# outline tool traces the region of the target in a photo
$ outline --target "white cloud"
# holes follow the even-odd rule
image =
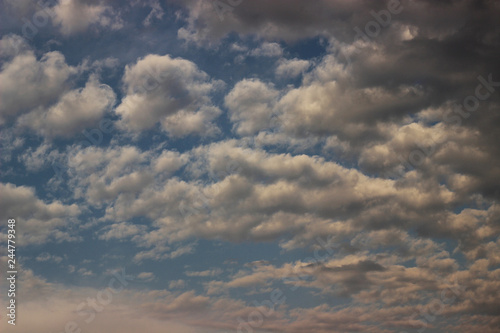
[[[270,43],[271,42],[264,42],[263,44],[249,53],[251,56],[260,57],[279,57],[283,54],[283,50],[279,44],[274,42]]]
[[[77,73],[77,69],[66,64],[64,56],[59,52],[55,51],[46,53],[38,60],[32,50],[21,50],[11,60],[3,64],[0,74],[0,80],[2,83],[2,97],[0,101],[0,124],[4,123],[8,120],[12,119],[19,115],[56,101],[60,94],[67,91],[67,82],[70,77]],[[2,40],[6,41],[5,36]]]
[[[56,103],[46,109],[42,107],[36,109],[22,116],[17,120],[20,127],[28,127],[42,136],[47,137],[57,137],[55,136],[69,137],[74,136],[86,128],[97,126],[98,122],[104,115],[114,105],[116,96],[111,88],[105,84],[100,84],[96,76],[91,76],[86,84],[84,88],[76,89],[64,93]]]
[[[13,152],[21,148],[25,145],[26,141],[24,137],[19,136],[15,129],[10,128],[8,129],[3,129],[0,133],[0,148],[2,152],[0,155],[0,160],[3,162],[10,162],[12,159]],[[8,171],[8,170],[2,171],[5,175]],[[24,159],[24,153],[23,156],[18,158]]]
[[[188,156],[184,154],[181,154],[177,152],[165,150],[152,163],[155,173],[164,173],[171,174],[179,169],[188,162]]]
[[[0,183],[0,205],[4,207],[0,213],[0,218],[5,221],[10,218],[14,218],[22,224],[18,230],[19,235],[18,240],[19,244],[42,244],[51,241],[73,241],[77,239],[70,231],[66,230],[80,213],[80,209],[76,204],[66,205],[57,200],[50,203],[46,203],[36,197],[34,189],[26,186],[18,186],[8,183]]]
[[[0,44],[0,56],[2,57],[9,58],[14,57],[25,52],[31,50],[25,39],[18,35],[12,34],[8,34],[10,35],[5,35],[1,37]]]
[[[295,284],[281,279],[292,270],[301,288],[253,331],[315,333],[363,331],[377,333],[404,330],[437,314],[431,300],[442,298],[448,281],[458,281],[459,293],[427,327],[439,331],[496,333],[498,326],[500,259],[498,184],[500,177],[497,138],[498,94],[492,94],[483,111],[470,116],[460,127],[442,123],[442,113],[451,112],[454,101],[474,92],[476,73],[497,67],[492,51],[498,44],[499,29],[486,29],[498,16],[498,4],[484,1],[472,19],[469,0],[433,6],[433,2],[405,1],[406,14],[401,14],[373,40],[343,44],[354,37],[352,27],[374,20],[371,10],[381,11],[373,1],[320,0],[306,6],[299,0],[246,0],[219,19],[211,1],[191,0],[177,2],[188,7],[175,13],[179,21],[187,18],[187,36],[195,41],[220,39],[233,31],[238,41],[220,53],[236,55],[235,63],[249,56],[282,57],[285,52],[277,42],[299,40],[304,36],[314,36],[312,53],[328,52],[326,56],[309,61],[296,59],[252,59],[251,63],[275,61],[269,73],[251,73],[253,66],[234,65],[243,72],[226,73],[237,82],[223,99],[235,134],[243,138],[213,141],[183,140],[181,153],[169,149],[177,144],[150,130],[157,125],[172,137],[216,135],[215,119],[221,114],[213,94],[221,86],[189,60],[150,55],[125,68],[124,99],[116,111],[121,118],[120,125],[129,134],[151,136],[134,148],[118,134],[107,148],[72,146],[60,153],[49,139],[34,146],[29,136],[15,138],[21,127],[2,128],[2,160],[14,153],[29,171],[37,171],[52,161],[64,159],[70,170],[64,190],[37,197],[33,188],[0,183],[0,218],[18,217],[20,239],[32,244],[76,239],[75,232],[105,222],[95,235],[102,242],[123,240],[122,246],[133,246],[132,265],[150,264],[149,260],[167,260],[194,253],[197,239],[214,239],[222,269],[207,261],[208,270],[185,272],[187,282],[167,275],[168,289],[137,291],[133,286],[119,295],[92,323],[97,331],[161,332],[167,325],[172,332],[232,331],[255,313],[254,295],[267,301],[275,285],[282,291]],[[111,105],[115,95],[93,76],[80,90],[71,79],[73,75],[105,67],[118,68],[116,59],[109,58],[71,68],[58,51],[36,56],[18,36],[2,38],[2,77],[8,85],[6,98],[0,101],[0,117],[4,124],[21,124],[47,138],[65,137],[97,122]],[[18,326],[21,332],[58,332],[78,316],[74,308],[98,290],[49,284],[25,268],[19,282],[23,309],[30,313]],[[111,0],[72,0],[60,14],[60,27],[66,36],[94,28],[112,27]],[[309,257],[292,263],[275,256],[245,264],[238,254],[257,244],[232,246],[223,242],[276,242],[284,251],[300,248],[329,254],[316,264]],[[383,172],[397,168],[418,144],[428,145],[430,138],[437,143],[418,168],[406,170],[395,179],[386,178]],[[99,262],[93,260],[95,274],[81,258],[64,268],[87,279],[98,274]],[[485,47],[455,59],[446,46],[472,42]],[[158,0],[134,2],[153,6],[144,26],[161,16]],[[63,258],[46,253],[30,255],[41,264],[62,262]],[[302,82],[279,80],[281,89],[258,77],[274,78],[302,78]],[[142,282],[154,281],[156,272],[134,271]],[[337,247],[330,253],[316,241],[326,236]],[[341,306],[320,303],[334,295],[344,296]],[[93,221],[82,226],[74,223],[82,210]],[[303,296],[315,302],[313,307],[303,308],[295,301]],[[126,262],[126,255],[106,254],[104,260]],[[15,5],[21,12],[37,5],[23,0]],[[205,294],[189,290],[202,279]],[[150,41],[158,36],[145,30],[140,39]],[[322,37],[339,37],[326,46]],[[264,43],[253,51],[246,44]],[[464,21],[478,29],[462,29]],[[59,201],[50,196],[70,193]],[[0,332],[8,329],[5,321],[1,321]],[[226,265],[237,257],[240,264]],[[12,162],[7,173],[18,166]],[[238,253],[223,253],[232,248]],[[236,294],[241,300],[229,299]]]
[[[185,274],[190,277],[213,277],[219,275],[223,273],[222,269],[216,268],[217,269],[213,269],[202,271],[186,271]]]
[[[136,225],[124,222],[120,223],[116,223],[106,227],[99,231],[99,235],[98,238],[103,240],[107,240],[116,239],[122,240],[127,238],[138,237],[145,231],[145,227],[140,225]]]
[[[62,156],[57,150],[53,150],[52,145],[47,143],[42,143],[37,149],[33,151],[31,147],[24,151],[18,158],[21,162],[22,161],[28,171],[37,171],[48,165],[48,164],[57,160]]]
[[[231,51],[240,52],[246,52],[248,49],[248,47],[244,45],[241,45],[237,43],[232,43],[230,47]]]
[[[291,90],[281,98],[277,106],[280,113],[280,123],[288,134],[303,136],[308,133],[317,135],[328,134],[337,135],[341,138],[348,139],[355,144],[365,140],[370,136],[382,136],[387,125],[373,122],[373,119],[379,119],[388,118],[392,115],[397,118],[399,109],[411,108],[425,99],[425,93],[416,87],[402,86],[392,90],[381,87],[375,87],[356,89],[348,89],[340,82],[332,80],[327,82],[314,81],[310,84],[305,84],[298,88]]]
[[[277,102],[278,92],[271,84],[267,84],[257,79],[246,79],[237,83],[233,89],[225,96],[225,105],[229,108],[230,120],[234,123],[234,127],[239,135],[252,135],[261,130],[266,129],[272,126],[270,122],[273,115],[273,106]]]
[[[154,273],[150,272],[140,272],[142,273],[138,274],[137,278],[146,282],[149,282],[155,279],[155,277]]]
[[[53,19],[55,25],[60,26],[61,33],[66,36],[85,31],[88,27],[93,25],[113,29],[113,30],[120,29],[123,25],[119,16],[110,6],[105,5],[103,1],[99,1],[92,3],[82,0],[60,0],[56,6],[52,10],[54,11],[55,15]]]
[[[12,45],[5,49],[9,57],[3,65],[0,74],[0,79],[4,84],[3,89],[4,95],[0,101],[0,125],[5,123],[14,122],[16,127],[29,129],[45,138],[64,137],[70,137],[80,133],[83,129],[97,125],[102,116],[114,105],[116,97],[112,89],[108,86],[100,83],[96,74],[91,74],[84,87],[71,90],[73,83],[71,79],[89,68],[84,64],[77,67],[69,66],[61,53],[56,51],[46,53],[38,60],[33,51],[19,41],[19,36],[12,35],[2,38],[2,45]],[[116,66],[116,61],[112,59],[105,59],[101,63],[97,62],[93,67]]]
[[[89,203],[100,206],[101,205],[115,199],[117,195],[128,193],[135,193],[153,182],[153,175],[146,170],[142,170],[142,165],[150,155],[150,153],[143,153],[135,147],[127,146],[120,147],[110,147],[106,149],[94,147],[89,147],[85,149],[71,152],[68,157],[67,164],[74,176],[74,191],[76,199],[84,196]]]
[[[307,60],[303,60],[295,58],[293,59],[283,59],[278,61],[278,65],[275,72],[278,77],[293,78],[298,76],[306,71],[310,67],[311,63]]]
[[[187,60],[168,56],[149,55],[132,65],[127,65],[123,79],[127,94],[115,111],[121,116],[120,126],[129,131],[136,132],[151,128],[159,122],[164,130],[173,136],[185,136],[190,134],[213,135],[219,131],[212,121],[219,116],[221,111],[211,103],[210,94],[221,86],[221,81],[211,81],[206,73],[198,69],[195,64]]]
[[[403,185],[393,180],[367,177],[358,170],[347,168],[323,158],[304,155],[272,154],[259,149],[243,147],[241,141],[233,140],[199,147],[190,152],[190,167],[184,172],[195,177],[190,183],[176,177],[159,179],[153,183],[146,183],[133,189],[134,197],[117,192],[111,193],[106,199],[110,202],[104,220],[122,221],[143,215],[154,221],[155,228],[144,236],[145,244],[181,241],[195,237],[218,238],[234,241],[245,239],[270,240],[285,234],[292,235],[290,241],[282,243],[282,247],[289,249],[308,245],[315,237],[332,233],[340,237],[350,237],[364,228],[406,228],[411,225],[422,227],[421,217],[432,212],[432,207],[453,204],[457,198],[446,186],[422,180],[411,173],[406,174]],[[163,245],[140,254],[141,258],[160,258],[171,249]],[[208,184],[197,182],[198,177],[218,175]],[[94,170],[93,175],[99,175],[101,171]],[[100,202],[96,196],[95,205]],[[85,191],[85,185],[80,187]]]

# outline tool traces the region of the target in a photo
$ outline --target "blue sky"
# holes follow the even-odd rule
[[[499,221],[500,177],[498,144],[500,89],[498,3],[489,1],[359,1],[169,0],[129,1],[95,0],[13,1],[1,2],[0,71],[0,191],[2,268],[7,266],[7,219],[17,220],[18,318],[14,327],[2,312],[0,326],[4,332],[161,332],[186,333],[235,332],[498,332],[500,307],[497,297],[500,259]],[[6,283],[2,278],[2,304],[7,304]]]

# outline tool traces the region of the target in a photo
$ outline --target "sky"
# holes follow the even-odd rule
[[[100,333],[104,332],[237,333],[285,332],[290,333],[363,332],[379,333],[500,332],[500,84],[500,2],[491,0],[308,0],[3,0],[0,4],[0,230],[1,292],[0,331],[22,333]],[[16,220],[16,325],[8,324],[8,251],[9,219]]]

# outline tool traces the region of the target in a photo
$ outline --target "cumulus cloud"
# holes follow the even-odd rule
[[[262,45],[255,49],[250,52],[249,55],[257,57],[279,57],[283,54],[283,50],[279,44],[277,43],[270,43],[266,42],[262,44]]]
[[[19,228],[18,244],[42,244],[49,241],[74,241],[78,239],[70,229],[72,223],[76,222],[76,218],[80,215],[81,211],[77,204],[66,205],[59,201],[55,200],[49,203],[46,203],[37,197],[33,188],[23,186],[19,186],[9,183],[1,183],[0,188],[2,195],[0,198],[0,202],[3,208],[0,217],[5,221],[10,218],[14,218],[22,223],[22,228]]]
[[[303,60],[295,58],[296,59],[283,59],[279,61],[275,72],[278,77],[287,77],[291,78],[296,77],[303,73],[310,67],[311,63],[307,60]]]
[[[0,75],[0,79],[2,82],[2,98],[0,102],[0,124],[13,119],[17,116],[32,110],[42,105],[48,105],[56,100],[58,96],[68,89],[67,80],[78,71],[76,68],[66,64],[65,58],[61,53],[56,51],[46,53],[38,60],[33,51],[28,49],[16,48],[14,58],[3,63]],[[16,37],[2,37],[2,43],[17,43]]]
[[[121,116],[121,127],[127,130],[136,132],[151,128],[159,122],[163,130],[174,136],[185,136],[190,134],[209,135],[217,134],[218,130],[213,122],[222,112],[212,103],[210,94],[221,86],[222,82],[212,80],[192,62],[179,58],[172,58],[168,55],[161,56],[157,55],[149,55],[126,67],[123,79],[126,95],[116,109],[117,114]]]
[[[111,87],[100,83],[97,74],[91,74],[83,88],[75,88],[73,79],[84,70],[85,66],[74,67],[67,64],[64,55],[57,51],[45,53],[38,59],[33,50],[26,46],[19,36],[11,35],[2,38],[2,45],[13,46],[4,48],[6,53],[0,74],[0,78],[4,84],[3,90],[5,94],[0,103],[0,124],[13,125],[18,128],[30,130],[45,138],[73,137],[86,128],[96,126],[106,112],[110,111],[115,102],[116,96]],[[108,58],[104,63],[110,63]]]
[[[1,49],[0,50],[0,56],[3,58],[12,58],[31,49],[25,39],[18,35],[12,34],[8,35],[4,35],[0,40]]]
[[[115,12],[111,6],[106,5],[105,1],[68,0],[60,0],[57,5],[50,9],[55,13],[53,20],[55,25],[59,26],[62,34],[66,36],[82,32],[94,25],[100,27],[109,28],[115,30],[121,28],[123,24],[117,12]]]
[[[19,160],[22,161],[26,169],[31,172],[40,170],[44,167],[48,165],[49,163],[53,163],[58,160],[61,156],[61,154],[55,150],[53,148],[50,144],[46,143],[42,143],[35,151],[31,148],[26,149],[23,154],[18,157]]]
[[[231,91],[225,96],[225,104],[228,108],[230,113],[230,118],[234,125],[236,132],[241,135],[252,135],[259,131],[270,127],[270,121],[273,115],[273,107],[278,97],[278,93],[271,84],[267,84],[257,79],[246,79],[237,83]]]
[[[126,193],[134,193],[148,185],[154,180],[152,176],[148,171],[141,170],[141,166],[151,154],[139,151],[136,147],[124,146],[123,147],[103,149],[102,148],[90,147],[80,151],[76,151],[67,157],[67,164],[74,176],[74,183],[75,189],[74,194],[76,198],[84,196],[87,201],[95,205],[99,206],[112,200],[118,195]]]
[[[121,103],[114,109],[122,132],[106,146],[57,146],[57,138],[69,139],[72,133],[93,125],[114,105],[115,94],[93,74],[82,88],[76,87],[73,76],[94,69],[105,77],[106,68],[120,68],[116,58],[101,58],[73,68],[60,52],[34,52],[19,36],[2,37],[2,84],[7,81],[5,98],[0,99],[1,121],[12,128],[2,132],[2,161],[17,157],[2,176],[8,180],[0,186],[3,220],[12,215],[25,223],[22,237],[28,246],[89,237],[100,246],[107,242],[127,248],[126,255],[105,254],[106,265],[130,259],[138,284],[120,294],[94,323],[99,330],[160,331],[166,324],[174,332],[234,331],[341,332],[364,331],[382,333],[396,331],[497,332],[500,305],[497,296],[500,258],[498,113],[500,81],[498,59],[498,3],[490,1],[401,1],[402,12],[392,13],[388,23],[380,15],[395,1],[229,1],[222,17],[213,6],[219,2],[174,0],[166,5],[153,1],[132,4],[150,6],[133,19],[148,47],[137,60],[124,68]],[[31,301],[23,303],[33,316],[23,322],[25,331],[56,331],[77,315],[73,309],[97,289],[49,283],[26,268],[22,278]],[[57,6],[58,26],[65,36],[81,34],[90,29],[113,29],[120,11],[111,1],[61,1]],[[176,51],[182,58],[165,55],[165,45],[154,47],[156,24],[163,12],[176,17],[177,37],[211,49],[193,48],[191,43]],[[51,162],[62,161],[70,170],[58,189],[47,188],[40,181],[36,188],[14,184],[17,161],[28,171],[27,184]],[[99,275],[100,266],[81,267],[51,251],[31,256],[39,264],[68,262],[67,270],[81,282]],[[30,137],[14,138],[22,126],[50,140],[32,143]],[[180,270],[156,271],[150,261],[162,261]],[[77,233],[77,218],[87,213],[91,222],[80,227],[89,233]],[[49,316],[62,325],[58,328],[52,321],[39,329],[33,322]],[[283,296],[270,313],[267,307],[277,295]],[[380,25],[380,32],[366,31],[367,23]],[[256,326],[256,313],[266,313],[264,321]],[[27,13],[29,5],[24,1],[14,6]],[[12,89],[18,79],[24,92]],[[216,75],[231,83],[227,90]],[[160,287],[158,280],[167,281],[168,288]],[[170,40],[167,48],[182,42]],[[358,28],[368,33],[356,37]],[[128,62],[138,55],[124,55]]]
[[[114,105],[116,96],[112,89],[108,86],[99,82],[96,76],[91,76],[85,86],[85,87],[69,91],[63,94],[56,103],[46,109],[42,108],[38,108],[22,116],[18,120],[18,125],[22,127],[27,127],[45,137],[53,137],[57,136],[70,137],[89,127],[97,126],[99,121],[104,115]]]
[[[138,237],[145,230],[139,226],[123,222],[124,223],[116,223],[104,228],[100,232],[99,239],[105,240],[116,239],[120,239],[118,240],[129,238],[136,236]]]
[[[73,174],[78,197],[83,197],[94,206],[100,207],[104,200],[108,205],[104,219],[119,222],[145,216],[154,222],[154,228],[140,236],[143,244],[158,245],[140,255],[145,258],[161,258],[162,253],[169,253],[170,249],[166,242],[182,241],[195,237],[220,237],[233,241],[245,239],[270,240],[285,234],[294,235],[281,246],[288,249],[304,246],[313,239],[326,233],[334,233],[341,239],[351,237],[362,230],[372,230],[392,228],[403,230],[414,228],[425,236],[449,234],[453,227],[447,222],[453,212],[435,210],[464,202],[445,186],[421,178],[414,172],[409,172],[401,181],[368,177],[358,170],[346,168],[323,158],[304,155],[272,154],[256,148],[245,147],[236,141],[228,141],[197,148],[187,154],[192,166],[184,170],[182,177],[214,177],[210,183],[204,184],[197,181],[186,181],[169,175],[184,165],[188,157],[173,152],[142,152],[132,147],[116,149],[98,149],[90,147],[72,156],[69,161]],[[117,223],[102,235],[110,235],[121,230],[123,236],[137,232],[137,226]],[[485,226],[493,227],[490,222],[485,221]],[[441,227],[435,228],[436,219]]]

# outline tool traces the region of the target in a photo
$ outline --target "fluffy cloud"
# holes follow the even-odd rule
[[[315,238],[326,233],[337,235],[338,240],[347,239],[363,230],[414,228],[424,236],[444,236],[459,237],[460,232],[453,236],[455,213],[444,208],[462,205],[464,201],[445,186],[420,177],[414,170],[399,180],[372,178],[355,169],[349,169],[323,158],[304,155],[272,154],[256,148],[244,147],[237,141],[228,141],[196,148],[185,155],[172,152],[141,152],[137,148],[99,149],[90,147],[71,156],[68,162],[75,177],[69,182],[79,189],[74,193],[78,197],[84,197],[92,206],[100,207],[105,201],[108,205],[104,219],[119,222],[146,216],[155,226],[141,237],[144,244],[161,244],[146,257],[156,257],[160,253],[170,251],[167,242],[183,241],[195,237],[220,237],[233,241],[245,239],[270,240],[285,234],[293,235],[289,241],[281,244],[285,248],[308,246]],[[477,239],[492,236],[494,225],[485,220],[479,223],[484,226]],[[127,230],[130,236],[139,230],[130,225],[116,224],[117,230]],[[189,160],[190,164],[179,176],[171,177],[172,173],[182,167]],[[200,182],[204,177],[209,177],[209,183]]]
[[[0,78],[3,88],[2,98],[0,102],[0,125],[20,114],[25,113],[34,109],[41,105],[47,105],[55,101],[61,93],[67,90],[67,82],[69,78],[77,72],[77,69],[66,64],[64,56],[59,52],[55,51],[46,53],[38,60],[32,50],[23,50],[23,48],[15,49],[13,58],[3,63],[0,74]],[[16,42],[16,37],[2,37],[2,43],[11,43]]]
[[[139,226],[127,223],[117,223],[106,227],[99,231],[100,235],[99,234],[99,239],[105,240],[116,239],[122,240],[134,236],[139,236],[143,232],[145,228],[141,228],[141,226]]]
[[[45,138],[64,137],[68,138],[80,133],[85,128],[95,126],[103,116],[115,103],[116,95],[110,87],[100,83],[97,74],[91,74],[84,87],[70,90],[75,84],[71,81],[86,66],[76,67],[69,66],[61,53],[56,51],[46,53],[38,60],[35,54],[18,36],[13,35],[2,38],[2,45],[6,45],[4,60],[0,74],[0,78],[5,85],[4,89],[5,95],[0,102],[0,124],[13,124],[19,128],[27,128]]]
[[[425,99],[425,93],[414,87],[403,86],[394,91],[379,87],[359,89],[347,89],[335,81],[321,83],[316,81],[310,85],[304,85],[287,93],[279,102],[277,106],[281,113],[280,122],[285,131],[295,135],[303,135],[308,132],[318,135],[335,134],[341,139],[348,139],[356,142],[379,137],[383,135],[382,128],[378,128],[376,122],[391,118],[401,118],[407,115],[399,110],[410,110],[415,109],[421,105]]]
[[[113,29],[118,29],[122,27],[122,23],[118,13],[113,10],[111,6],[106,5],[105,1],[68,0],[61,0],[50,10],[53,10],[54,14],[53,20],[55,25],[59,26],[62,34],[67,36],[85,31],[88,27],[93,25]]]
[[[268,84],[256,79],[249,79],[238,82],[225,98],[225,104],[228,108],[230,113],[230,119],[235,125],[236,132],[241,135],[252,135],[263,129],[269,128],[271,119],[273,115],[273,107],[276,102],[278,92],[274,89],[272,85]]]
[[[60,155],[50,144],[44,143],[39,146],[36,150],[29,148],[25,150],[23,154],[18,157],[19,160],[22,161],[25,167],[28,171],[32,172],[40,170],[49,163],[53,163],[59,159]]]
[[[126,146],[115,149],[111,148],[107,149],[92,147],[70,154],[67,158],[67,164],[71,172],[75,176],[72,180],[75,187],[74,193],[76,198],[84,196],[89,203],[99,206],[116,198],[117,195],[127,193],[135,193],[153,182],[153,176],[145,170],[141,170],[141,166],[150,155],[139,151],[136,147]]]
[[[54,201],[47,203],[37,198],[33,188],[6,183],[1,183],[0,188],[2,195],[0,198],[0,202],[3,208],[0,216],[4,222],[10,218],[15,218],[19,225],[18,232],[18,244],[40,244],[50,241],[73,241],[77,239],[69,227],[73,223],[81,212],[77,204],[66,205],[58,201]]]
[[[69,91],[63,94],[56,103],[46,109],[42,108],[37,108],[31,112],[22,116],[18,120],[19,126],[29,128],[44,137],[57,137],[55,136],[69,137],[73,136],[86,128],[96,126],[103,116],[114,105],[116,96],[113,91],[109,86],[99,83],[97,77],[91,76],[85,86],[85,87]]]
[[[155,0],[118,6],[110,1],[59,1],[56,23],[66,37],[92,29],[113,28],[119,13],[134,18],[130,25],[142,29],[132,45],[133,53],[107,54],[131,61],[122,75],[123,95],[115,110],[121,132],[106,147],[73,145],[61,149],[57,141],[96,123],[114,103],[115,94],[94,75],[82,81],[77,75],[94,69],[108,82],[118,81],[105,68],[119,68],[116,58],[82,61],[70,51],[67,62],[60,52],[33,52],[19,36],[2,38],[2,82],[8,82],[6,98],[0,102],[2,124],[13,127],[2,131],[2,158],[7,163],[0,206],[24,223],[26,246],[89,237],[90,245],[127,247],[123,255],[105,254],[103,264],[124,263],[132,266],[138,281],[100,312],[89,330],[160,331],[166,324],[173,332],[266,331],[306,332],[359,331],[382,333],[395,331],[498,332],[500,241],[498,114],[498,35],[498,3],[467,0],[442,2],[401,0],[403,10],[378,31],[357,39],[355,28],[365,29],[391,1],[228,1],[174,0],[164,5]],[[24,268],[23,307],[31,314],[22,331],[60,331],[68,320],[77,320],[76,306],[98,290],[50,283]],[[71,281],[87,281],[101,275],[99,262],[72,258],[71,251],[63,258],[46,253],[30,255],[33,264],[68,262]],[[176,16],[177,37],[213,48],[206,49],[185,45],[174,51],[186,59],[161,54],[182,43],[172,37],[176,33],[156,24],[164,9],[168,17]],[[69,167],[63,181],[43,183],[44,167],[55,160]],[[34,188],[13,184],[18,178],[16,161],[23,163],[27,172],[37,172],[37,197]],[[47,139],[33,144],[30,136],[14,138],[23,126]],[[150,261],[168,261],[176,270],[154,270]],[[92,220],[80,227],[90,232],[76,234],[76,217]],[[13,5],[22,13],[35,6],[24,1]],[[27,95],[11,88],[19,78]],[[38,36],[47,48],[57,45],[44,39],[44,32]],[[226,91],[216,75],[232,84]],[[284,298],[267,308],[277,293]],[[148,7],[136,15],[129,8]],[[223,14],[213,6],[226,4]],[[219,140],[216,133],[227,133],[234,132]],[[99,49],[99,55],[115,47]],[[86,81],[84,88],[74,85]]]
[[[277,43],[271,43],[265,42],[260,46],[249,53],[251,56],[260,57],[279,57],[283,54],[283,50],[279,44]]]
[[[276,75],[279,77],[291,78],[296,77],[305,72],[311,65],[310,61],[306,60],[301,60],[296,58],[294,59],[283,59],[278,62],[278,65],[275,71]]]
[[[121,117],[121,125],[124,129],[135,132],[151,128],[159,122],[163,130],[167,131],[171,136],[185,136],[189,134],[212,135],[218,132],[218,128],[211,122],[220,115],[221,111],[212,104],[210,94],[221,86],[221,82],[211,80],[206,73],[198,69],[195,64],[187,60],[168,56],[149,55],[142,59],[138,59],[137,63],[126,67],[123,81],[125,86],[126,94],[121,103],[115,110]]]

